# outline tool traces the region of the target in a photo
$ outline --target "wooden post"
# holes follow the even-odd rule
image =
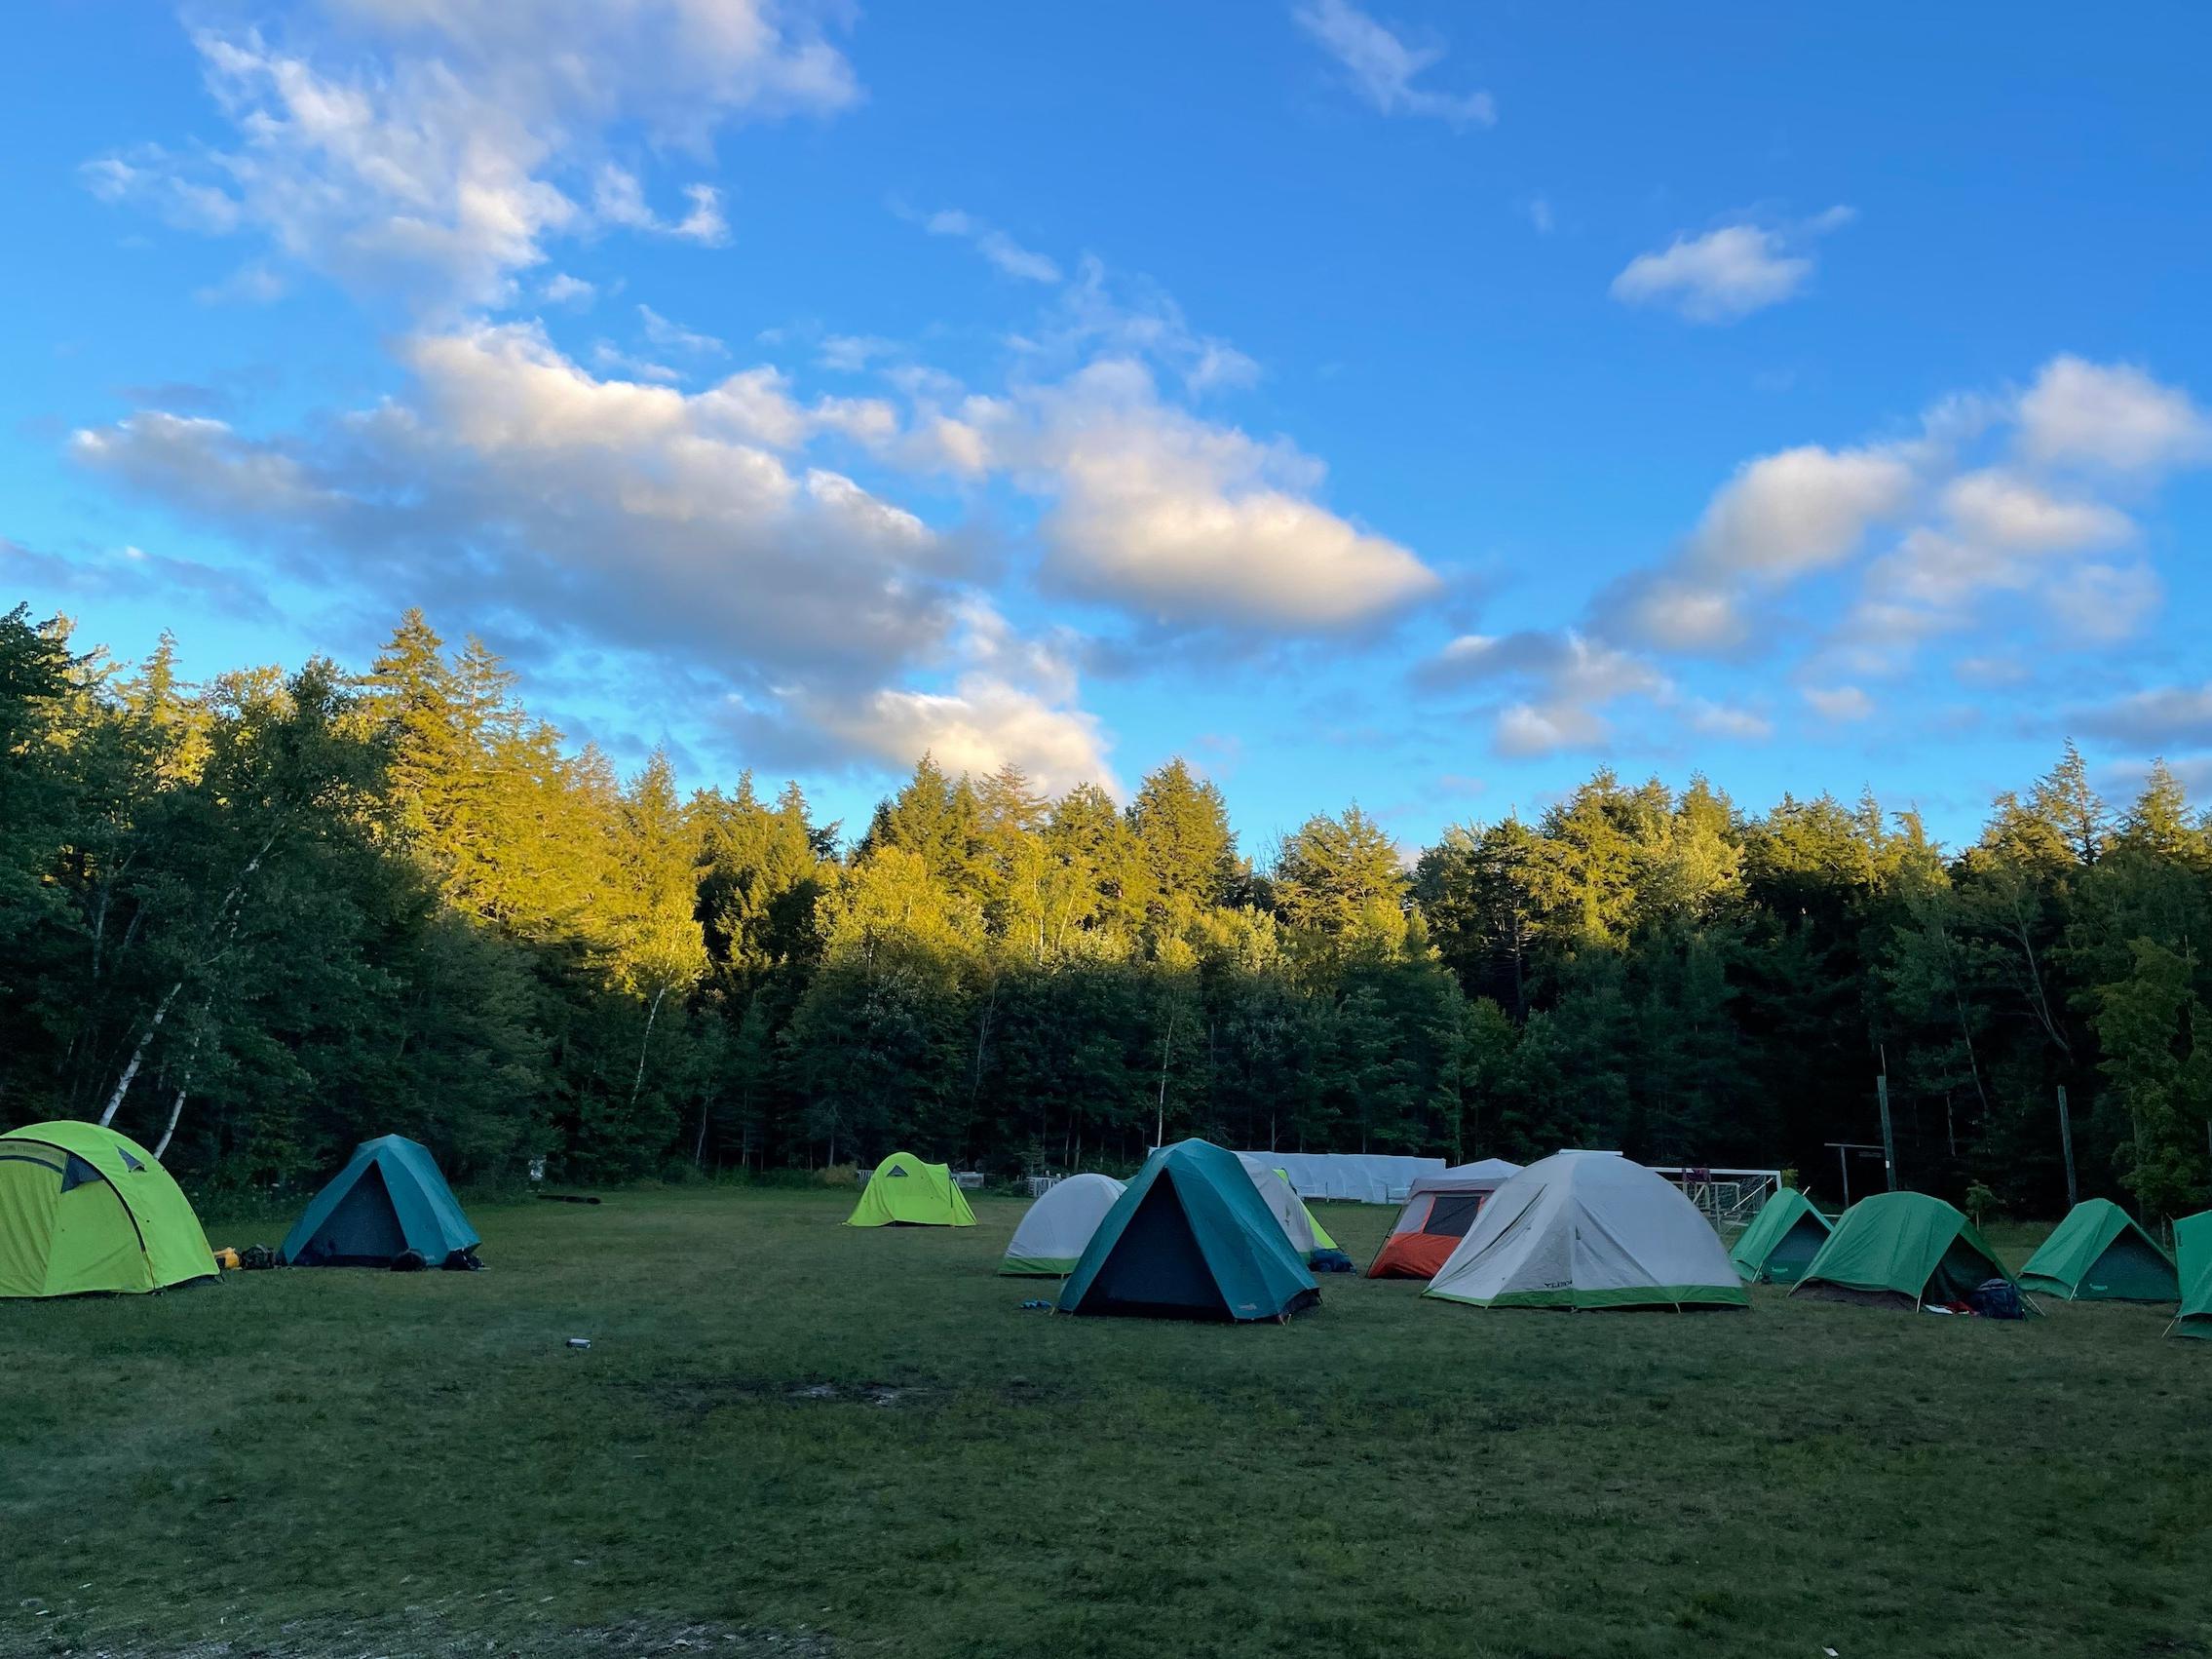
[[[1888,1190],[1896,1191],[1897,1179],[1886,1069],[1877,1076],[1877,1088],[1883,1137],[1883,1145]]]
[[[2065,1167],[2067,1192],[2070,1211],[2078,1202],[2076,1168],[2072,1140],[2067,1088],[2061,1083],[2056,1090],[2058,1114]]]

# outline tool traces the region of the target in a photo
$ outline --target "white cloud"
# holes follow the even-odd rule
[[[2025,554],[2057,554],[2121,545],[2133,537],[2136,525],[2124,513],[2095,500],[2058,497],[2035,482],[2002,470],[1988,469],[1962,474],[1944,488],[1940,504],[1963,537],[1988,547]]]
[[[1854,722],[1866,719],[1874,713],[1874,702],[1860,687],[1849,684],[1823,688],[1808,686],[1801,689],[1804,699],[1821,717],[1832,722]]]
[[[2100,645],[2115,644],[2136,636],[2162,601],[2165,590],[2155,571],[2144,563],[2092,562],[2074,566],[2061,574],[2041,597],[2057,633],[2078,642]]]
[[[591,283],[565,273],[554,273],[540,287],[540,297],[548,304],[583,309],[588,308],[597,297],[597,288]]]
[[[715,187],[687,185],[688,212],[671,223],[651,212],[636,177],[611,162],[601,166],[586,202],[580,175],[615,126],[641,123],[662,145],[704,151],[717,126],[737,117],[836,111],[858,96],[848,65],[802,11],[752,0],[324,0],[323,15],[338,26],[318,28],[312,12],[294,19],[283,45],[254,32],[204,29],[194,36],[210,90],[238,134],[233,148],[172,152],[149,146],[94,159],[82,176],[104,199],[145,201],[171,222],[212,233],[258,230],[277,256],[319,268],[355,287],[398,288],[428,303],[487,303],[511,296],[513,273],[542,262],[549,239],[611,223],[715,244],[727,237]]]
[[[2212,680],[2202,684],[2155,687],[2109,702],[2074,710],[2069,716],[2073,724],[2097,736],[2152,752],[2212,747]]]
[[[269,304],[285,295],[289,288],[283,276],[261,261],[253,259],[239,267],[219,282],[196,290],[195,298],[204,304],[243,303],[248,304]]]
[[[1805,444],[1745,463],[1714,496],[1688,543],[1693,564],[1715,572],[1743,572],[1785,579],[1834,564],[1851,554],[1875,521],[1900,513],[1912,498],[1913,467],[1893,448],[1832,449]]]
[[[972,564],[965,549],[832,468],[785,459],[819,433],[854,423],[853,402],[801,405],[774,369],[750,368],[698,394],[587,372],[528,325],[477,325],[404,340],[414,392],[298,438],[257,441],[216,421],[148,412],[76,436],[71,452],[87,468],[273,553],[289,571],[380,610],[400,591],[436,609],[509,618],[553,641],[637,649],[731,677],[754,696],[843,704],[929,667],[953,632]]]
[[[674,385],[686,378],[681,370],[623,350],[607,339],[594,341],[591,351],[591,362],[599,370],[664,385]]]
[[[1412,84],[1447,55],[1441,46],[1414,47],[1374,18],[1343,0],[1306,0],[1292,11],[1298,26],[1337,60],[1353,90],[1379,112],[1438,118],[1455,125],[1492,126],[1497,120],[1495,100],[1485,90],[1452,96]]]
[[[694,356],[728,356],[727,346],[719,339],[688,328],[665,317],[649,306],[641,304],[636,308],[644,335],[653,345]]]
[[[1721,226],[1698,237],[1678,236],[1664,251],[1640,253],[1615,279],[1610,290],[1616,299],[1633,305],[1665,305],[1695,323],[1726,323],[1796,296],[1812,276],[1814,264],[1809,251],[1812,238],[1849,221],[1851,211],[1839,207],[1806,222],[1775,227],[1743,222]]]
[[[2140,368],[2127,365],[2099,365],[2063,354],[2046,365],[2019,404],[2020,449],[2031,461],[2059,466],[2082,465],[2121,473],[2153,473],[2212,459],[2212,423],[2184,391],[2158,383]]]
[[[986,774],[1011,761],[1020,766],[1040,788],[1055,793],[1081,783],[1098,784],[1118,794],[1122,789],[1106,758],[1108,741],[1097,718],[1077,706],[1077,675],[1063,653],[1050,644],[1018,637],[990,604],[977,600],[962,608],[962,634],[952,649],[959,669],[949,689],[926,691],[890,688],[843,701],[813,700],[805,712],[812,722],[856,751],[896,768],[911,766],[926,752],[950,773]]]
[[[1761,741],[1772,736],[1774,729],[1772,720],[1755,711],[1693,698],[1687,706],[1691,726],[1700,734],[1741,741]]]
[[[1059,266],[1047,255],[1023,248],[1011,238],[963,211],[947,209],[929,215],[922,221],[929,234],[960,238],[971,242],[990,264],[1005,274],[1026,281],[1056,285],[1063,277]]]
[[[1409,551],[1385,537],[1360,530],[1311,498],[1322,473],[1318,464],[1284,443],[1263,444],[1238,430],[1208,423],[1160,401],[1151,374],[1131,360],[1096,362],[1057,387],[1028,393],[1021,402],[1027,427],[994,438],[1005,457],[1058,499],[1044,522],[1049,574],[1061,584],[1160,621],[1181,624],[1216,623],[1296,633],[1338,629],[1388,612],[1437,590],[1439,579]]]
[[[896,349],[894,342],[876,336],[832,334],[822,338],[816,360],[824,367],[841,372],[861,372],[875,359],[892,353]]]
[[[1553,632],[1527,631],[1504,636],[1461,635],[1415,671],[1415,683],[1432,690],[1497,684],[1512,698],[1498,713],[1493,733],[1494,746],[1502,755],[1527,756],[1601,746],[1612,734],[1603,711],[1627,698],[1669,701],[1676,692],[1667,677],[1644,659],[1571,629]]]

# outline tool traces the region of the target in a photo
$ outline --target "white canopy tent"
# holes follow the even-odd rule
[[[1299,1198],[1379,1204],[1403,1202],[1413,1182],[1423,1176],[1442,1173],[1446,1166],[1442,1158],[1359,1154],[1315,1154],[1268,1151],[1239,1152],[1239,1157],[1283,1173]]]
[[[1488,1197],[1476,1220],[1430,1284],[1426,1295],[1492,1307],[1748,1306],[1748,1297],[1713,1228],[1680,1190],[1654,1172],[1615,1153],[1562,1152],[1526,1168]]]

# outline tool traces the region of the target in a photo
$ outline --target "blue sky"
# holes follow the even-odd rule
[[[1600,763],[1679,783],[1700,769],[1744,803],[1871,783],[1956,840],[2074,735],[2120,793],[2155,753],[2212,793],[2212,665],[2198,642],[2212,508],[2210,110],[2192,78],[2212,38],[2199,10],[1959,7],[1864,12],[1416,4],[821,7],[750,0],[325,0],[301,6],[30,7],[0,73],[0,131],[15,250],[0,265],[13,347],[0,388],[0,589],[132,655],[173,627],[194,673],[326,650],[362,665],[406,604],[510,654],[532,705],[630,766],[665,743],[692,783],[792,774],[849,823],[918,754],[1126,788],[1178,752],[1221,781],[1248,847],[1354,797],[1412,844],[1450,822],[1536,810]]]

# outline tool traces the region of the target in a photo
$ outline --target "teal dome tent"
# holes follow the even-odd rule
[[[391,1266],[410,1253],[430,1267],[473,1268],[478,1265],[472,1253],[480,1240],[458,1204],[429,1150],[409,1138],[389,1136],[362,1142],[343,1171],[317,1195],[284,1242],[280,1254],[286,1263],[296,1266]]]

